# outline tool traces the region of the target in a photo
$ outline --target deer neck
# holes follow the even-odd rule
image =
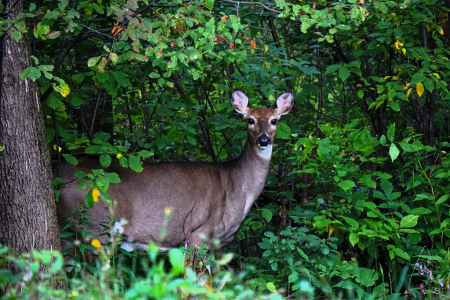
[[[270,166],[272,150],[272,144],[263,150],[248,140],[247,141],[240,156],[236,160],[236,165],[234,169],[235,174],[234,179],[235,185],[241,187],[242,191],[241,195],[243,195],[245,199],[244,215],[246,215],[257,198],[261,193],[265,185]]]

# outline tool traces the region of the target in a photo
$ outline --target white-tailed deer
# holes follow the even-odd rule
[[[240,156],[233,160],[220,163],[166,163],[144,164],[142,173],[138,173],[120,166],[117,161],[104,171],[117,173],[120,177],[121,183],[109,185],[108,193],[113,203],[114,216],[117,220],[126,219],[127,223],[123,236],[136,243],[146,245],[151,241],[164,248],[177,247],[181,245],[200,246],[203,242],[208,244],[212,239],[218,239],[223,247],[231,242],[251,207],[263,190],[269,170],[273,143],[277,125],[280,116],[288,113],[293,104],[293,91],[284,92],[276,101],[277,108],[251,108],[247,97],[241,90],[235,89],[232,93],[232,104],[235,110],[243,115],[248,124],[248,135],[246,144]],[[80,179],[74,180],[73,173],[80,170],[87,173],[94,169],[102,169],[97,159],[87,159],[76,166],[66,165],[61,171],[61,176],[66,184],[60,195],[60,200],[57,206],[59,223],[64,223],[69,214],[86,195],[87,190],[77,190]],[[98,201],[90,212],[93,224],[87,229],[97,235],[103,230],[98,224],[102,222],[107,222],[110,215],[107,202]],[[164,223],[165,209],[170,209],[171,213],[168,220]],[[104,237],[101,242],[106,242]],[[163,229],[165,234],[161,235]]]

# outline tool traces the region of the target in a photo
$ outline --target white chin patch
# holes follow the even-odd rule
[[[271,159],[272,151],[272,144],[271,144],[267,146],[258,146],[259,148],[258,154],[261,158],[270,160]]]

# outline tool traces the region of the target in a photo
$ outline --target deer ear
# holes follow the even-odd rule
[[[235,110],[239,113],[243,114],[244,116],[248,113],[248,109],[249,103],[248,98],[242,91],[238,89],[234,89],[232,93],[232,104]]]
[[[281,115],[287,114],[290,110],[292,107],[294,102],[293,99],[293,94],[292,90],[290,90],[280,95],[276,101],[277,109],[275,110],[276,114]]]

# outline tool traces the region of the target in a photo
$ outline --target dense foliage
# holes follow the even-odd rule
[[[271,172],[264,192],[244,223],[235,242],[226,249],[238,255],[232,264],[237,268],[250,265],[245,283],[258,293],[278,292],[287,297],[390,299],[449,295],[449,199],[450,158],[447,153],[450,124],[448,83],[450,79],[448,2],[432,0],[422,1],[308,1],[242,2],[229,0],[179,1],[121,1],[61,0],[56,2],[30,2],[24,15],[8,28],[2,23],[3,33],[19,39],[28,31],[36,65],[20,75],[38,81],[46,120],[49,147],[55,160],[76,164],[79,154],[96,154],[105,168],[117,157],[122,165],[140,172],[142,161],[224,161],[237,156],[245,139],[245,131],[229,102],[230,91],[235,87],[244,90],[254,105],[267,106],[284,90],[294,89],[296,106],[279,124]],[[95,173],[82,176],[107,199],[107,186],[121,180],[113,174]],[[92,191],[86,199],[88,206],[93,205]]]

